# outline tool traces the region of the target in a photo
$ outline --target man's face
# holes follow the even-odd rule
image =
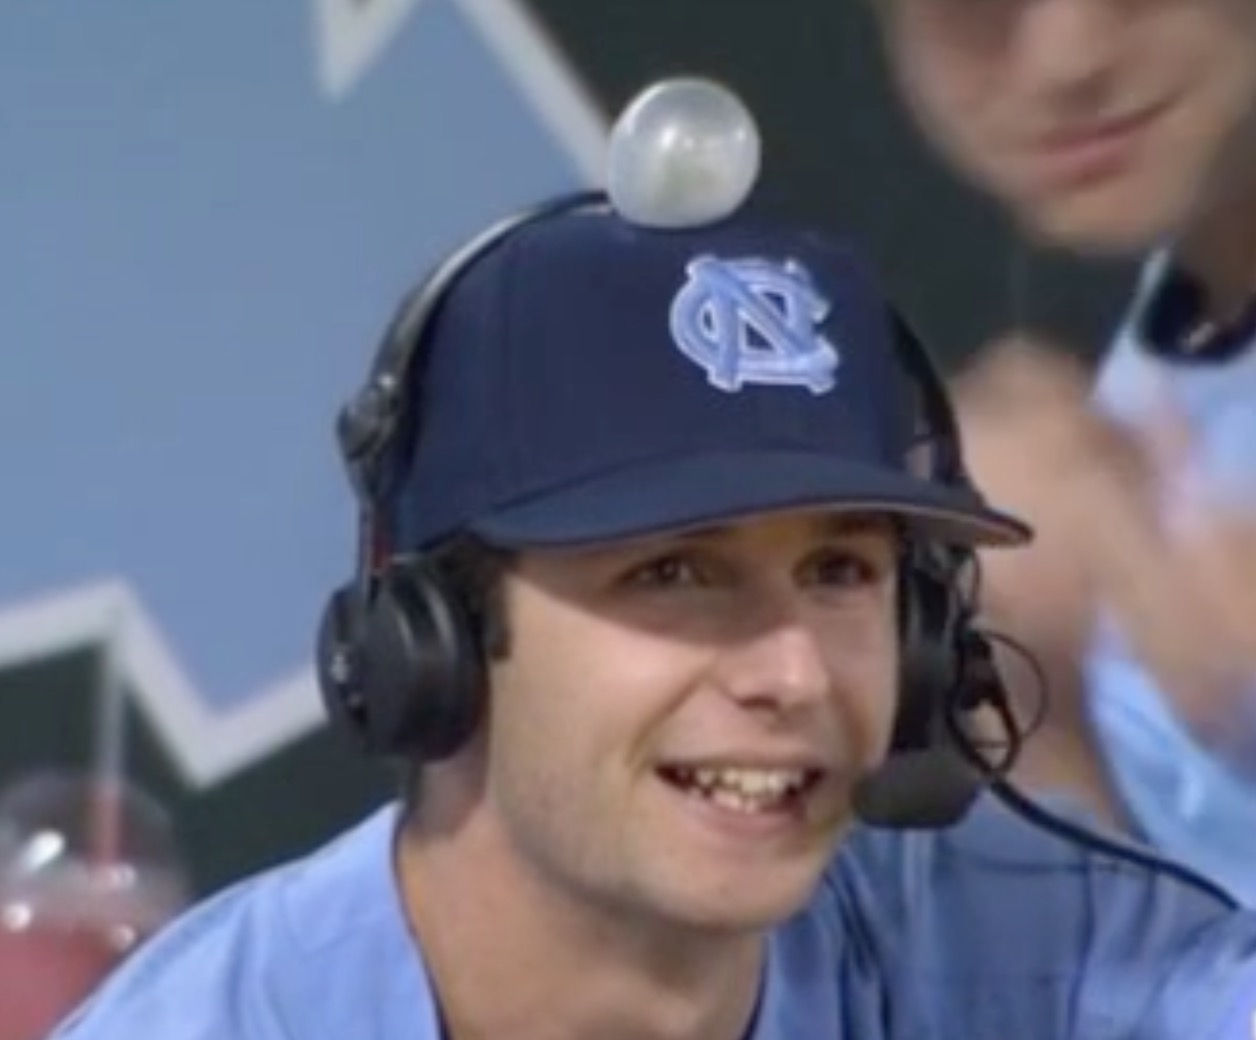
[[[1120,253],[1141,251],[1182,229],[1200,208],[1251,186],[1256,118],[1256,5],[1249,0],[876,0],[882,11],[892,61],[906,97],[932,142],[967,176],[1002,200],[1031,232],[1051,242],[1086,251]]]
[[[887,747],[897,695],[898,649],[895,598],[898,544],[888,521],[848,515],[797,513],[744,522],[720,529],[587,551],[526,553],[506,583],[511,653],[493,667],[482,812],[491,815],[513,860],[548,890],[637,920],[690,928],[740,931],[770,925],[788,916],[809,897],[850,815],[851,783],[881,760]]]

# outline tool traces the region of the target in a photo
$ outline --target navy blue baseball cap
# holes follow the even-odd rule
[[[459,531],[508,547],[572,546],[642,537],[785,509],[825,507],[899,514],[927,536],[958,544],[1016,544],[1029,538],[1023,522],[988,507],[978,492],[930,480],[909,463],[919,430],[919,391],[897,352],[889,303],[851,249],[811,232],[765,223],[743,213],[715,224],[677,230],[642,228],[606,210],[578,210],[522,226],[477,259],[451,286],[426,329],[425,358],[416,368],[414,443],[393,503],[394,545],[399,551],[430,548]]]

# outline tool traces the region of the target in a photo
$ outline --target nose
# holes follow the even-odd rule
[[[833,678],[819,633],[796,612],[777,611],[773,617],[760,617],[754,626],[748,625],[734,645],[724,647],[718,667],[720,687],[744,709],[773,716],[793,713],[826,699],[833,687]]]
[[[1117,34],[1122,29],[1117,4],[1107,0],[1025,0],[1016,38],[1014,62],[1027,78],[1043,92],[1068,95],[1081,101],[1093,101],[1093,94],[1101,89],[1113,64]]]

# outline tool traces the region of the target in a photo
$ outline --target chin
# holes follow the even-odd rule
[[[1160,245],[1184,219],[1185,206],[1177,206],[1155,198],[1141,198],[1117,185],[1113,189],[1079,193],[1067,198],[1045,200],[1039,199],[1019,207],[1021,223],[1030,238],[1045,246],[1103,259],[1136,259]]]
[[[758,871],[733,871],[731,876],[702,879],[690,876],[679,890],[675,889],[660,902],[667,904],[664,911],[670,917],[698,931],[726,933],[762,932],[772,929],[800,912],[814,896],[820,882],[822,868],[810,865],[805,868],[797,867]]]
[[[812,888],[790,900],[765,900],[761,898],[722,902],[717,905],[709,901],[687,905],[674,920],[693,932],[711,935],[735,935],[758,934],[770,932],[798,914],[805,908],[815,890]]]

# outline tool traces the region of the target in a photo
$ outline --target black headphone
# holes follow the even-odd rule
[[[932,828],[948,826],[963,817],[988,780],[1006,775],[1019,753],[1021,734],[996,665],[990,638],[976,626],[976,588],[966,585],[966,577],[976,581],[976,562],[971,548],[911,539],[900,572],[899,604],[902,641],[898,706],[889,755],[875,772],[863,778],[853,791],[853,805],[861,820],[869,825],[896,828]],[[917,420],[923,427],[917,432],[928,463],[922,476],[980,500],[964,464],[961,437],[946,387],[928,351],[902,315],[889,308],[899,358],[919,393]],[[999,759],[985,757],[965,728],[968,715],[987,705],[994,710],[1008,738]]]
[[[604,193],[590,192],[558,198],[497,223],[456,251],[404,300],[385,335],[365,384],[338,415],[337,440],[359,504],[359,548],[355,578],[332,593],[317,633],[317,671],[325,706],[333,722],[370,753],[419,763],[451,756],[472,736],[482,716],[487,687],[480,627],[431,558],[421,553],[394,555],[386,522],[410,441],[420,430],[414,391],[424,369],[426,329],[455,280],[520,227],[564,214],[608,207]],[[972,554],[938,545],[912,545],[901,569],[900,607],[903,636],[900,703],[890,756],[854,793],[858,813],[870,825],[933,828],[954,822],[966,812],[987,778],[957,742],[964,740],[956,721],[983,703],[1007,704],[988,641],[973,626],[973,609],[962,589],[962,573]],[[929,478],[975,495],[963,465],[957,425],[942,380],[920,341],[897,314],[892,314],[899,353],[920,394],[919,411],[931,461]]]

